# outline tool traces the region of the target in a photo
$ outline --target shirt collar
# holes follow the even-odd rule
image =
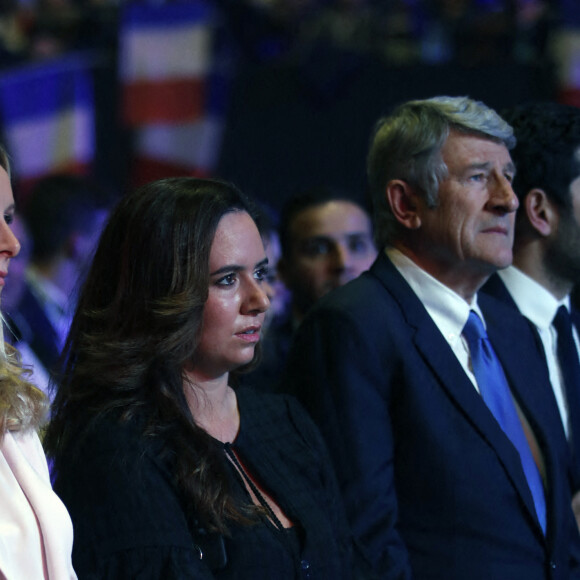
[[[472,304],[467,303],[464,298],[440,282],[421,268],[396,248],[386,248],[386,254],[423,304],[431,317],[448,342],[452,342],[460,338],[464,326],[467,321],[470,310],[474,310],[484,321],[475,296]]]
[[[570,300],[568,296],[559,301],[543,286],[539,283],[514,266],[511,266],[498,273],[511,295],[521,313],[533,323],[538,328],[548,328],[550,327],[558,309],[563,304],[569,311],[570,307]]]

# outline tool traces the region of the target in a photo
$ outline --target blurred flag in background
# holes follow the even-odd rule
[[[132,132],[133,161],[132,166],[132,182],[134,186],[169,175],[210,175],[216,163],[223,130],[226,82],[216,61],[214,48],[215,14],[207,2],[195,1],[189,3],[152,6],[141,4],[128,5],[123,9],[121,18],[119,68],[122,97],[123,120]]]
[[[3,137],[10,156],[13,172],[21,192],[26,192],[37,179],[56,172],[88,173],[92,165],[95,151],[94,96],[93,91],[92,60],[81,55],[69,57],[22,68],[0,74],[0,117],[3,129]]]

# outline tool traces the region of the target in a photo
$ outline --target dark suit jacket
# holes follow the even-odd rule
[[[572,443],[572,448],[576,451],[571,459],[570,481],[573,494],[580,490],[580,409],[575,409],[569,408],[569,419],[571,430],[570,439]],[[521,315],[520,310],[500,276],[493,274],[480,291],[498,299],[508,306],[516,312]],[[545,351],[535,325],[528,319],[524,317],[528,324],[529,330],[538,348],[538,356],[543,360],[547,370],[547,365]],[[576,310],[572,309],[571,313],[572,321],[578,331],[580,329],[580,315]],[[576,399],[571,398],[571,393],[567,393],[568,401]]]
[[[524,320],[488,297],[480,297],[479,304],[487,321],[489,336],[500,357],[512,389],[539,442],[547,467],[548,537],[544,537],[537,519],[518,453],[502,431],[420,301],[383,252],[368,272],[322,299],[301,325],[291,351],[284,386],[300,398],[321,428],[332,455],[359,550],[378,579],[481,580],[535,580],[577,578],[579,536],[570,506],[570,490],[564,473],[568,456],[557,411],[546,384],[547,375],[521,333]]]

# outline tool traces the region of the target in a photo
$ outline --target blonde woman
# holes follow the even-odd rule
[[[76,578],[71,562],[72,538],[72,525],[66,509],[51,488],[47,463],[36,431],[46,415],[47,403],[43,393],[26,380],[26,372],[22,369],[17,351],[4,343],[0,324],[0,578],[10,580],[34,579],[63,580]],[[10,260],[18,254],[20,245],[10,228],[14,213],[14,201],[10,182],[8,158],[0,147],[0,207],[2,214],[0,221],[0,293],[5,284]]]

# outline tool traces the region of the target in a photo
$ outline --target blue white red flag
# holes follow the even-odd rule
[[[31,182],[49,174],[63,171],[81,173],[89,170],[93,161],[95,146],[94,100],[91,60],[80,55],[29,66],[0,74],[0,115],[4,132],[5,145],[11,158],[11,163],[15,177],[24,182]]]
[[[214,50],[215,32],[215,16],[213,6],[202,0],[195,0],[191,2],[159,5],[133,4],[123,8],[120,31],[120,79],[123,97],[123,118],[128,126],[132,128],[133,146],[132,185],[136,186],[163,177],[174,175],[209,176],[214,169],[220,149],[228,81],[222,72]]]
[[[206,80],[211,64],[212,12],[207,2],[190,2],[160,5],[134,4],[126,6],[122,11],[120,34],[120,75],[123,88],[123,110],[126,123],[135,126],[151,123],[192,121],[202,116],[205,110]]]

